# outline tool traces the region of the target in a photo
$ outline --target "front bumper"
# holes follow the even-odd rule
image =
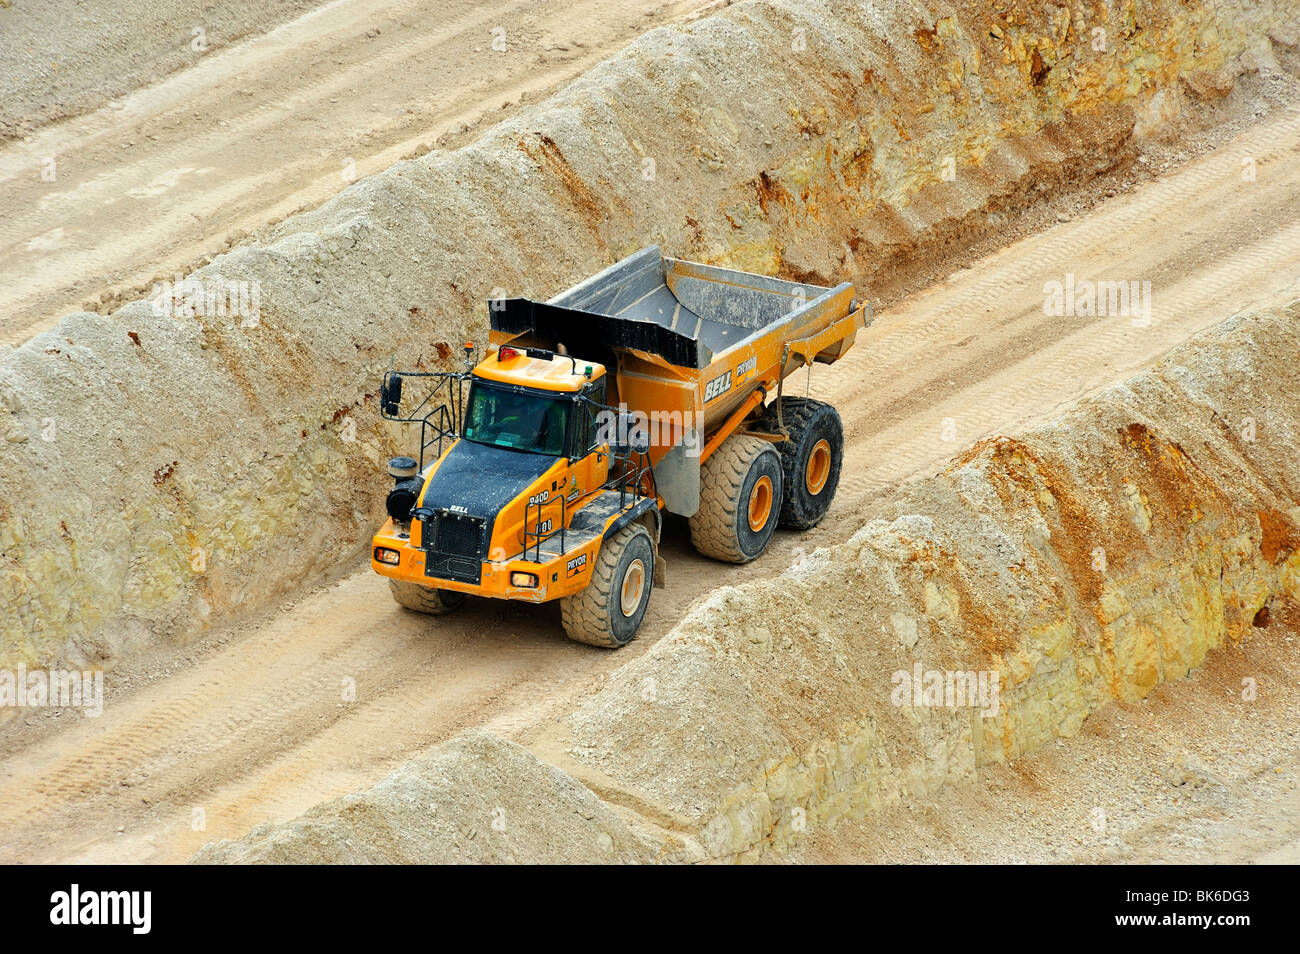
[[[407,582],[484,597],[540,603],[570,595],[586,585],[599,541],[594,541],[588,546],[549,561],[537,562],[520,557],[496,562],[483,562],[480,580],[477,584],[426,575],[427,552],[413,544],[391,518],[372,539],[371,568],[380,575]],[[514,586],[510,575],[516,571],[537,575],[537,587]],[[398,553],[397,564],[382,562],[375,557],[379,547]]]

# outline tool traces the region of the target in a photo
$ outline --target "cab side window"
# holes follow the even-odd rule
[[[581,402],[577,405],[572,436],[571,457],[576,458],[584,457],[596,448],[600,435],[599,419],[600,409],[586,402]],[[604,379],[584,391],[585,397],[595,405],[604,405],[606,390]]]
[[[589,452],[596,449],[600,442],[601,434],[599,424],[601,409],[592,408],[590,417],[589,432],[587,436],[586,450]],[[592,388],[589,394],[590,400],[597,405],[606,405],[606,378],[602,377]]]

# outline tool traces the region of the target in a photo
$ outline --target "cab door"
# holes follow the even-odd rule
[[[609,425],[602,416],[606,392],[606,383],[603,377],[583,390],[583,394],[591,403],[580,401],[576,403],[571,426],[569,455],[570,461],[568,482],[562,491],[570,509],[608,480],[610,464],[608,443]]]

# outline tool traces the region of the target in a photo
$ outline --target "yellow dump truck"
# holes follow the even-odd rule
[[[389,464],[388,520],[373,538],[372,568],[389,579],[395,600],[410,609],[437,614],[457,609],[468,595],[534,602],[560,600],[564,629],[575,640],[612,649],[630,642],[642,622],[653,585],[663,583],[663,565],[658,553],[663,511],[688,518],[692,543],[703,555],[737,564],[763,554],[777,525],[809,529],[825,515],[839,483],[843,438],[839,415],[830,404],[782,394],[785,377],[813,362],[831,363],[842,357],[872,314],[847,282],[829,289],[669,258],[650,246],[546,302],[514,298],[490,302],[490,341],[480,362],[468,344],[464,372],[387,372],[380,392],[383,417],[420,428],[418,457],[396,457]]]

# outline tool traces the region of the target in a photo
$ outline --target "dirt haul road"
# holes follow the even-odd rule
[[[652,27],[682,20],[719,5],[721,0],[675,0],[651,6],[632,0],[576,0],[562,5],[536,0],[497,4],[474,0],[342,0],[230,49],[195,55],[196,65],[84,116],[46,128],[0,150],[0,341],[15,346],[73,310],[108,310],[243,240],[251,232],[337,194],[347,183],[438,145],[459,144],[487,117],[495,121],[527,99],[540,99]]]
[[[555,610],[478,601],[450,619],[436,621],[399,610],[371,572],[360,569],[258,622],[214,633],[189,653],[158,656],[108,675],[106,711],[98,720],[65,715],[16,734],[0,771],[0,861],[181,861],[209,840],[240,835],[259,823],[288,819],[321,800],[369,785],[417,752],[465,727],[478,726],[527,743],[534,728],[654,643],[713,587],[783,570],[805,548],[842,539],[862,524],[862,514],[902,480],[931,471],[976,439],[1051,417],[1066,403],[1125,377],[1189,335],[1255,303],[1300,295],[1300,112],[1281,113],[1170,175],[1106,202],[1082,217],[1016,243],[881,314],[847,359],[812,376],[811,393],[840,407],[847,435],[845,478],[828,521],[811,535],[779,533],[768,556],[744,568],[721,566],[692,555],[681,525],[666,529],[667,588],[656,592],[639,639],[615,654],[566,642]],[[1078,316],[1085,281],[1139,282],[1127,315]],[[1063,315],[1045,314],[1045,289],[1059,281]],[[1254,181],[1241,177],[1243,155],[1255,162]]]

